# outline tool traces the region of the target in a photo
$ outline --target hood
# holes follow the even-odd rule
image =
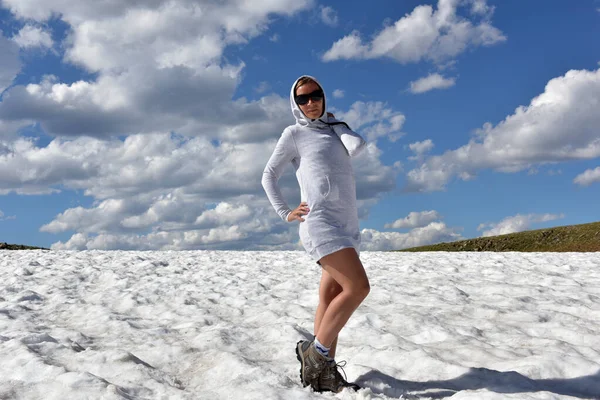
[[[327,103],[324,88],[317,79],[311,76],[307,75],[303,75],[297,79],[294,83],[291,88],[290,95],[290,101],[291,105],[292,113],[295,118],[297,123],[303,126],[320,127],[328,127],[327,123],[329,118],[327,114]],[[323,102],[324,102],[323,113],[320,118],[314,120],[307,118],[296,103],[294,97],[294,88],[299,80],[305,77],[307,77],[312,79],[320,86],[324,93],[324,97]]]

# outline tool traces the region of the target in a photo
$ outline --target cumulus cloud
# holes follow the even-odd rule
[[[508,217],[497,223],[480,224],[477,229],[478,231],[482,231],[482,237],[501,235],[519,232],[529,230],[532,224],[546,222],[564,218],[564,214],[530,214],[524,215],[518,214],[514,216]]]
[[[182,233],[157,232],[146,235],[126,235],[102,234],[91,236],[81,233],[75,234],[66,242],[57,242],[50,247],[54,250],[153,250],[157,249],[168,250],[180,250],[191,249],[200,247],[205,248],[210,248],[217,243],[226,243],[239,237],[235,227],[229,227],[210,231],[206,233],[190,232],[186,234]],[[218,249],[218,245],[213,248]]]
[[[439,0],[436,9],[429,5],[419,5],[410,13],[376,34],[371,42],[364,43],[359,31],[354,31],[336,42],[332,46],[322,57],[325,62],[343,59],[372,59],[386,57],[403,64],[427,60],[437,63],[446,62],[466,51],[467,49],[482,46],[490,46],[507,40],[504,34],[492,25],[490,20],[493,10],[484,0]],[[470,17],[459,16],[458,10],[470,6]]]
[[[456,82],[456,78],[444,78],[441,74],[435,73],[419,79],[415,81],[410,82],[410,92],[414,94],[419,94],[427,92],[436,89],[446,89],[454,86]]]
[[[103,137],[171,130],[190,135],[203,135],[219,138],[223,136],[229,138],[236,137],[243,141],[263,140],[284,128],[291,120],[288,102],[279,96],[271,95],[252,102],[242,99],[230,101],[238,83],[238,71],[216,68],[210,68],[196,74],[188,68],[177,67],[157,70],[149,70],[141,67],[116,76],[100,77],[97,82],[78,81],[71,84],[58,83],[55,77],[46,76],[41,83],[14,87],[5,93],[4,99],[0,104],[0,118],[8,122],[37,121],[46,133],[58,136],[82,136]]]
[[[600,182],[600,167],[593,169],[589,169],[585,171],[574,179],[574,183],[583,186],[588,186],[594,183]]]
[[[370,229],[364,229],[361,231],[362,241],[362,245],[361,249],[368,251],[381,251],[396,250],[445,242],[451,242],[463,239],[460,233],[460,229],[447,227],[443,222],[433,222],[425,226],[413,229],[407,233],[391,232],[381,232]]]
[[[416,212],[412,212],[406,217],[402,219],[399,219],[390,224],[386,224],[385,227],[387,229],[395,229],[414,228],[418,228],[426,226],[435,221],[441,218],[440,214],[437,211],[431,210],[430,211]]]
[[[427,139],[427,140],[419,142],[415,142],[408,145],[410,149],[416,155],[413,157],[409,157],[409,159],[414,160],[420,160],[427,153],[433,149],[434,145],[433,141],[431,139]]]
[[[312,4],[310,0],[284,0],[280,1],[260,0],[245,3],[234,0],[199,3],[193,0],[154,0],[146,2],[99,2],[92,0],[85,0],[74,3],[62,0],[3,0],[3,6],[9,8],[17,17],[42,22],[56,15],[72,27],[71,47],[67,51],[67,58],[93,71],[104,71],[137,63],[147,65],[201,67],[207,62],[218,59],[227,44],[242,43],[266,31],[271,15],[292,15]]]
[[[437,211],[433,210],[418,212],[411,212],[407,217],[399,219],[391,223],[385,224],[384,229],[409,229],[407,233],[393,232],[383,232],[371,229],[362,229],[362,249],[372,251],[381,251],[396,250],[444,242],[450,242],[463,239],[460,233],[463,229],[459,227],[449,227],[444,223],[439,221],[442,217]]]
[[[26,25],[12,38],[21,48],[51,48],[54,43],[50,32],[46,31],[42,28],[37,26],[30,25]]]
[[[19,47],[15,42],[3,37],[0,32],[0,54],[3,54],[0,58],[0,95],[8,87],[11,85],[21,68],[21,64],[19,58]]]
[[[463,179],[472,179],[480,169],[489,169],[509,173],[528,169],[534,165],[600,157],[600,114],[597,107],[600,102],[600,69],[595,71],[581,70],[571,70],[564,75],[548,82],[543,93],[531,100],[530,105],[518,107],[514,113],[495,126],[487,122],[467,144],[455,150],[450,150],[442,154],[428,157],[416,168],[407,173],[406,191],[434,191],[444,189],[450,180],[456,177]]]
[[[332,7],[326,6],[322,6],[321,9],[321,20],[327,25],[334,27],[338,25],[338,17],[337,13]]]
[[[391,141],[394,142],[404,135],[401,130],[405,122],[406,118],[402,113],[391,109],[388,105],[382,102],[366,102],[358,101],[352,104],[349,111],[336,112],[336,117],[346,122],[354,129],[363,132],[369,141],[375,141],[380,138],[386,138]]]
[[[271,89],[269,82],[263,81],[258,84],[258,85],[255,89],[256,92],[260,94],[264,93]]]
[[[185,187],[187,191],[203,192],[206,199],[211,200],[244,194],[255,194],[260,192],[260,177],[273,145],[273,140],[263,143],[238,145],[229,143],[215,143],[204,137],[193,138],[157,133],[142,135],[130,135],[124,140],[99,140],[83,137],[71,140],[55,139],[44,147],[40,147],[31,139],[21,138],[10,145],[10,152],[0,156],[0,190],[5,192],[37,189],[55,190],[61,187],[70,189],[85,190],[86,195],[99,199],[115,198],[151,192],[158,189],[167,191],[174,188]]]
[[[333,97],[336,98],[343,98],[345,94],[345,92],[343,90],[339,89],[335,89],[333,92]]]
[[[16,216],[6,216],[0,209],[0,221],[11,220],[16,219]]]
[[[245,43],[266,31],[272,14],[291,15],[310,6],[311,0],[260,1],[241,3],[235,0],[200,4],[190,0],[138,2],[97,2],[90,0],[73,3],[57,0],[7,0],[2,3],[20,18],[42,23],[53,15],[59,16],[71,28],[69,38],[63,44],[66,51],[63,58],[97,75],[94,80],[66,84],[47,76],[41,83],[14,87],[6,93],[0,108],[0,119],[8,121],[38,121],[43,130],[51,135],[108,137],[160,130],[169,130],[192,135],[209,132],[215,137],[243,122],[271,121],[265,107],[273,98],[252,102],[242,99],[232,101],[244,67],[244,63],[228,64],[222,56],[226,46]],[[8,74],[1,64],[7,63],[4,50],[0,68],[0,87],[6,87],[13,79],[16,69],[14,60]],[[272,134],[264,129],[249,129],[250,135]],[[7,44],[1,42],[0,51]]]
[[[356,177],[357,197],[359,201],[368,202],[371,207],[373,201],[379,198],[383,194],[395,189],[398,175],[402,170],[397,163],[391,166],[383,164],[381,160],[383,152],[375,143],[369,143],[366,150],[353,160],[353,169]],[[362,214],[359,207],[359,216],[366,217],[366,214]]]

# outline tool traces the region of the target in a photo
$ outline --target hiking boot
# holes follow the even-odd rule
[[[336,393],[341,392],[345,387],[355,391],[359,390],[361,387],[355,384],[347,382],[345,378],[345,373],[343,368],[346,364],[345,360],[337,364],[333,361],[327,363],[319,376],[317,386],[319,392],[330,391]],[[344,377],[339,373],[338,366],[344,373]]]
[[[314,390],[318,390],[317,382],[322,370],[325,368],[330,359],[319,353],[314,346],[314,342],[303,340],[297,343],[296,350],[297,359],[301,362],[300,375],[301,381],[304,387],[311,385]]]

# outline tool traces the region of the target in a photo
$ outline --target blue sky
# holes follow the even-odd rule
[[[290,84],[301,74],[315,75],[327,90],[329,109],[368,139],[369,148],[355,162],[364,250],[385,250],[544,227],[599,221],[600,185],[600,0],[526,2],[510,0],[379,1],[365,12],[363,1],[327,2],[304,0],[203,2],[190,0],[152,1],[142,5],[80,1],[75,7],[58,0],[0,0],[0,241],[68,249],[300,249],[297,226],[279,221],[260,185],[261,172],[283,128],[293,122],[288,101]],[[280,182],[292,209],[300,199],[291,166]]]

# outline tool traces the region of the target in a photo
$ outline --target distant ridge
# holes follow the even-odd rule
[[[50,249],[38,247],[29,246],[21,245],[9,244],[2,242],[0,242],[0,250],[50,250]]]
[[[534,230],[496,236],[477,238],[447,243],[443,243],[400,250],[406,252],[445,251],[449,252],[462,251],[480,251],[503,252],[511,251],[520,252],[600,252],[600,222],[564,226]]]
[[[555,227],[521,232],[496,236],[475,238],[454,242],[442,243],[399,250],[394,251],[407,252],[420,252],[435,251],[456,252],[460,251],[471,252],[485,251],[496,252],[507,252],[511,251],[520,252],[600,252],[600,222],[595,222],[584,224]],[[46,248],[22,245],[8,244],[0,241],[0,250],[51,250]]]

